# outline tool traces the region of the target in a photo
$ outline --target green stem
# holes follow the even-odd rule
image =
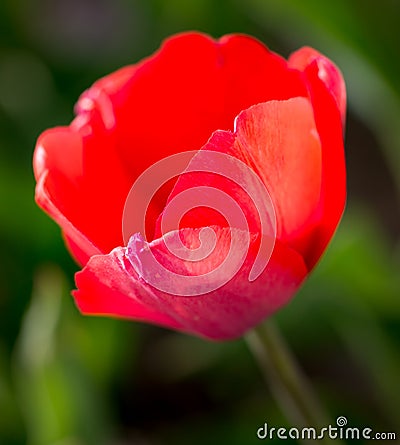
[[[293,427],[314,427],[317,431],[321,428],[329,425],[329,419],[312,390],[310,383],[302,372],[280,333],[270,320],[249,332],[245,337],[251,350],[258,362],[271,391],[284,414]],[[327,437],[317,443],[334,443]],[[315,443],[307,440],[303,440],[302,443]],[[339,445],[340,442],[336,440],[334,444]]]

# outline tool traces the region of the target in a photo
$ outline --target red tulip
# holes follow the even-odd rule
[[[303,48],[291,55],[288,61],[273,53],[255,39],[242,35],[227,35],[217,41],[198,33],[187,33],[169,38],[154,55],[135,65],[123,68],[99,80],[80,97],[76,110],[77,116],[69,126],[47,130],[39,137],[34,156],[37,203],[60,225],[71,253],[85,268],[75,276],[78,290],[74,292],[76,304],[83,313],[113,316],[148,322],[213,339],[235,338],[256,325],[291,299],[323,253],[335,230],[342,214],[346,198],[342,123],[345,111],[345,86],[340,72],[332,62],[312,48]],[[191,150],[197,151],[186,172],[160,189],[151,201],[146,214],[145,234],[123,237],[122,226],[124,207],[132,186],[141,174],[160,160]],[[241,209],[247,229],[224,214],[224,208],[211,209],[204,205],[193,205],[174,229],[163,230],[161,219],[167,204],[176,203],[181,193],[204,188],[219,190]],[[207,280],[199,287],[195,284],[198,277],[215,271],[228,254],[233,239],[243,247],[232,252],[237,269],[231,278],[209,288]],[[199,260],[176,258],[168,245],[181,242],[194,252],[201,244],[203,227],[211,228],[217,248]],[[240,181],[251,185],[250,196],[231,180],[211,172],[226,167],[234,168],[228,160],[225,167],[215,161],[217,154],[237,160]],[[267,206],[269,196],[275,213],[269,213],[268,233],[264,232],[257,202]],[[124,223],[141,209],[140,198],[131,197]],[[251,179],[250,170],[268,191],[263,199]],[[254,262],[260,257],[264,263],[255,279],[249,280]],[[158,265],[167,275],[158,274]],[[221,278],[214,273],[213,280]]]

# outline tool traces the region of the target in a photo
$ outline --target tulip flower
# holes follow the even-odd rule
[[[73,294],[78,308],[85,314],[119,317],[150,323],[210,339],[225,340],[239,337],[289,302],[311,272],[332,238],[344,209],[346,194],[343,131],[346,97],[344,82],[339,69],[327,58],[312,48],[302,48],[285,60],[255,39],[244,35],[229,35],[216,40],[199,33],[191,32],[171,37],[151,56],[136,64],[125,67],[97,81],[78,100],[75,118],[70,125],[47,130],[39,137],[34,155],[34,171],[37,182],[36,201],[60,226],[68,248],[83,269],[76,276],[77,289]],[[152,177],[148,185],[155,193],[145,198],[146,190],[136,188]],[[130,220],[144,220],[140,232]]]

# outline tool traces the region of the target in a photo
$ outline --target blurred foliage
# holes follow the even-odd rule
[[[67,253],[56,225],[37,208],[33,201],[34,182],[30,163],[36,136],[47,127],[66,124],[72,119],[73,105],[80,93],[100,76],[151,53],[168,34],[195,28],[216,36],[232,32],[250,33],[284,55],[303,45],[314,46],[336,61],[343,71],[348,86],[349,114],[346,137],[349,183],[349,199],[344,219],[328,252],[296,298],[275,318],[333,417],[344,414],[352,425],[367,426],[380,431],[396,431],[400,422],[400,353],[400,243],[400,94],[399,3],[395,0],[318,2],[314,0],[225,0],[217,1],[149,0],[3,0],[0,4],[0,439],[1,445],[202,444],[256,444],[256,429],[266,421],[271,425],[286,425],[285,419],[277,409],[244,342],[212,343],[149,326],[107,319],[80,317],[69,295],[76,266]]]

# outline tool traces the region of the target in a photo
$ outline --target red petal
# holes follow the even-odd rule
[[[289,66],[304,72],[308,67],[314,63],[317,65],[317,77],[324,83],[326,87],[334,97],[341,114],[343,124],[344,124],[346,112],[346,91],[344,79],[339,69],[335,64],[313,48],[308,47],[304,47],[291,54],[291,55],[288,61]]]
[[[253,235],[243,267],[229,282],[219,289],[200,296],[186,297],[172,295],[159,291],[142,280],[126,256],[132,257],[132,251],[128,254],[126,249],[117,249],[109,255],[93,257],[82,271],[75,276],[79,290],[74,293],[78,307],[85,313],[122,316],[137,320],[141,320],[181,330],[207,338],[222,340],[238,337],[283,305],[291,298],[307,274],[306,268],[300,255],[278,242],[267,266],[257,280],[249,283],[248,276],[255,256],[258,243]],[[158,259],[175,271],[194,278],[200,272],[214,268],[216,259],[221,255],[221,251],[206,259],[202,263],[184,262],[171,255],[165,244],[165,238],[147,245]],[[186,245],[195,245],[198,241],[199,229],[185,229],[178,234]],[[230,230],[216,228],[217,241],[223,244]]]
[[[105,149],[112,147],[111,134],[107,133],[99,120],[93,118],[89,125],[84,115],[80,115],[70,127],[59,127],[44,132],[38,140],[34,155],[34,169],[38,184],[36,191],[36,199],[39,205],[57,221],[62,227],[67,239],[72,238],[69,244],[75,257],[80,263],[92,255],[94,245],[97,252],[108,252],[117,245],[122,245],[121,214],[125,199],[131,185],[115,152]],[[81,236],[70,235],[71,231],[83,234],[86,241],[81,245]],[[87,240],[92,247],[88,250]],[[96,133],[92,130],[96,126]]]
[[[345,206],[346,196],[346,178],[342,123],[345,113],[346,98],[345,85],[341,73],[333,63],[313,50],[305,48],[292,55],[290,59],[290,64],[304,70],[304,77],[309,90],[309,95],[313,106],[316,125],[321,142],[322,150],[322,184],[321,199],[313,218],[316,228],[306,243],[303,250],[305,259],[310,268],[314,266],[326,248],[340,220]]]
[[[36,186],[36,200],[39,206],[42,208],[62,227],[64,235],[70,241],[72,246],[75,246],[71,252],[75,253],[75,248],[78,254],[76,258],[81,264],[85,264],[90,257],[101,253],[97,247],[81,232],[66,218],[64,210],[60,210],[55,204],[56,200],[49,194],[52,189],[54,189],[53,184],[49,179],[47,170],[42,174],[41,174]],[[57,178],[57,174],[53,174],[54,181],[60,189],[68,187],[63,187],[65,180],[61,175]]]
[[[100,253],[97,247],[71,222],[79,218],[79,209],[76,198],[82,182],[82,161],[81,157],[82,143],[80,135],[71,131],[68,127],[60,127],[45,131],[38,140],[33,159],[34,171],[37,182],[35,193],[35,198],[39,206],[43,208],[62,228],[65,236],[71,243],[79,253],[76,257],[81,264],[85,264],[89,257]],[[63,147],[64,157],[60,157],[59,148]]]
[[[76,274],[76,281],[79,288],[74,294],[76,303],[82,313],[93,315],[102,315],[133,319],[140,321],[146,321],[179,330],[180,325],[172,318],[148,304],[148,300],[153,298],[152,292],[148,289],[133,275],[129,275],[126,268],[128,264],[123,248],[117,248],[109,254],[93,256],[83,271]]]
[[[239,159],[256,172],[264,183],[272,199],[277,217],[277,235],[279,240],[301,251],[305,238],[314,227],[310,225],[310,220],[320,200],[321,184],[321,149],[310,102],[304,98],[294,98],[286,101],[272,101],[254,106],[240,113],[236,121],[236,129],[234,134],[227,132],[216,132],[207,144],[193,159],[190,168],[204,151],[219,151]],[[184,174],[180,177],[168,201],[169,202],[182,191],[204,185],[222,190],[238,202],[245,213],[251,231],[256,233],[260,231],[256,209],[246,194],[233,184],[217,175],[193,172]],[[206,210],[202,207],[188,212],[181,221],[180,227],[196,227],[217,224],[225,225],[220,219],[216,219],[215,212]],[[161,235],[161,217],[156,232],[157,236]]]
[[[34,171],[36,180],[39,180],[40,177],[50,166],[60,173],[75,186],[78,187],[82,178],[82,141],[80,135],[72,131],[67,127],[56,127],[42,133],[37,142],[33,160]],[[60,145],[62,148],[62,157],[60,151]]]
[[[224,37],[217,42],[205,35],[197,33],[186,33],[166,40],[160,50],[137,67],[136,72],[126,86],[111,97],[115,112],[115,118],[118,123],[118,148],[123,158],[130,167],[133,179],[156,161],[171,154],[187,150],[199,149],[216,129],[232,129],[235,116],[242,110],[254,104],[274,99],[285,99],[307,93],[298,71],[288,69],[287,62],[279,56],[271,52],[260,42],[250,37],[238,35]]]
[[[274,101],[252,107],[238,115],[236,129],[237,141],[236,148],[242,152],[242,156],[250,158],[257,172],[266,185],[273,200],[278,220],[278,237],[281,241],[289,243],[292,247],[296,247],[298,239],[302,237],[304,230],[308,231],[308,225],[310,216],[316,207],[320,197],[321,181],[321,147],[313,116],[313,112],[310,102],[303,98],[295,98],[287,101]]]

